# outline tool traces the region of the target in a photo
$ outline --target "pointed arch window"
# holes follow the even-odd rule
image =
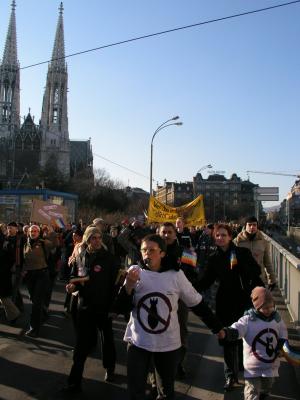
[[[53,116],[52,121],[55,125],[58,121],[58,117],[59,103],[59,88],[56,86],[54,90],[53,105]]]
[[[2,110],[2,122],[7,122],[7,117],[8,113],[7,109],[7,105],[3,105]]]
[[[15,144],[15,149],[18,150],[22,150],[23,144],[22,145],[22,140],[20,136],[19,135],[16,139]]]
[[[55,88],[54,97],[54,104],[58,104],[59,102],[59,91],[58,87]]]
[[[36,136],[33,141],[33,149],[36,150],[40,150],[40,140],[38,136]]]
[[[24,141],[24,150],[32,150],[32,142],[29,136],[26,136],[25,140]]]

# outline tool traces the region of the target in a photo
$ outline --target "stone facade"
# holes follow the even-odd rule
[[[158,186],[154,196],[163,203],[176,207],[191,201],[201,193],[204,197],[204,203],[206,219],[213,222],[220,221],[227,221],[236,220],[249,215],[254,215],[255,211],[254,190],[257,186],[248,180],[244,181],[235,174],[234,174],[227,180],[224,175],[214,174],[211,175],[205,180],[200,173],[197,173],[192,182],[178,183],[165,181],[164,186]]]
[[[24,174],[34,174],[38,169],[47,167],[47,163],[54,163],[60,173],[68,180],[71,174],[71,159],[75,160],[76,156],[70,154],[72,148],[76,148],[78,154],[80,148],[81,153],[87,155],[81,157],[80,163],[77,163],[77,172],[79,167],[87,169],[92,168],[93,159],[90,153],[86,152],[87,142],[91,153],[90,141],[82,141],[73,146],[69,140],[67,95],[68,87],[68,73],[65,58],[64,30],[63,21],[63,7],[61,2],[51,60],[48,67],[45,90],[43,98],[41,117],[39,123],[35,124],[33,116],[29,113],[20,125],[20,69],[17,55],[16,15],[15,14],[16,2],[13,0],[10,18],[3,56],[0,65],[0,170],[0,184],[4,187],[15,187]]]
[[[287,196],[281,204],[279,214],[281,223],[290,226],[300,226],[300,180],[296,180],[290,191]]]

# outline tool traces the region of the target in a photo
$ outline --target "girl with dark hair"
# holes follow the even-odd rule
[[[174,382],[178,364],[181,354],[181,346],[180,331],[177,313],[179,298],[195,313],[200,317],[215,334],[223,327],[208,307],[202,300],[202,296],[196,291],[177,265],[163,265],[162,260],[166,253],[166,241],[158,235],[152,233],[141,240],[141,252],[143,261],[142,266],[135,265],[129,268],[125,284],[121,290],[116,307],[127,303],[132,310],[125,334],[124,339],[128,344],[128,359],[127,363],[128,385],[131,400],[144,400],[148,370],[152,360],[154,364],[157,384],[158,398],[174,399]]]

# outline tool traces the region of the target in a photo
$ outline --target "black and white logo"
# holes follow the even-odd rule
[[[152,292],[142,297],[138,303],[137,308],[137,317],[139,322],[142,327],[146,332],[154,334],[158,334],[162,333],[167,330],[169,326],[171,317],[171,313],[172,309],[171,303],[167,296],[159,292]]]
[[[262,362],[267,363],[273,363],[277,355],[276,349],[278,341],[278,337],[277,333],[274,329],[268,328],[259,332],[255,337],[252,344],[252,351],[255,357]]]

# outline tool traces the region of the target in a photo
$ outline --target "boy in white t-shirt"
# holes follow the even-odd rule
[[[245,385],[244,392],[244,400],[260,400],[267,399],[275,380],[279,375],[278,370],[280,365],[280,361],[278,357],[280,349],[288,336],[286,326],[279,314],[275,309],[274,300],[270,291],[263,287],[257,287],[252,290],[251,296],[253,307],[242,317],[228,328],[224,328],[218,335],[220,339],[231,341],[243,338],[243,354]]]
[[[157,398],[171,400],[175,398],[174,386],[175,376],[182,352],[182,344],[180,334],[180,328],[178,320],[178,300],[181,299],[215,334],[221,331],[222,325],[209,308],[202,300],[202,296],[195,290],[182,271],[178,267],[178,263],[162,264],[162,260],[166,253],[166,241],[158,235],[152,234],[143,238],[141,244],[141,252],[143,259],[143,264],[129,267],[125,283],[118,296],[115,306],[116,312],[128,311],[127,306],[129,306],[131,311],[130,318],[125,332],[124,339],[128,344],[127,349],[127,372],[129,396],[130,400],[144,400],[145,396],[147,376],[152,361],[154,365],[157,385]]]

